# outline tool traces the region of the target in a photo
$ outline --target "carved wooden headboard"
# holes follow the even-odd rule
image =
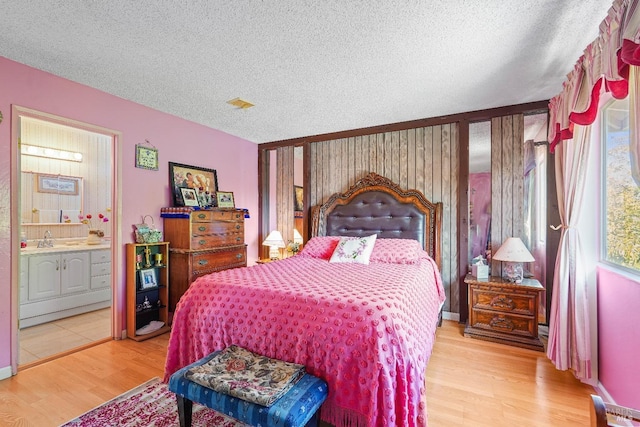
[[[373,172],[358,181],[345,192],[332,195],[325,203],[312,209],[312,236],[365,236],[375,234],[380,238],[402,238],[418,240],[433,259],[441,267],[441,244],[440,240],[442,211],[442,202],[432,203],[418,190],[402,190],[397,184]]]

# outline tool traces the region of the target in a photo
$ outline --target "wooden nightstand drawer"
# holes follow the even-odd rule
[[[498,313],[494,311],[490,311],[478,309],[473,309],[470,321],[470,326],[481,329],[533,338],[537,336],[537,324],[531,316],[520,316],[504,313]]]
[[[521,295],[516,293],[512,290],[509,292],[505,292],[499,289],[493,290],[486,290],[481,288],[472,288],[471,300],[472,304],[471,309],[477,309],[492,310],[532,316],[536,313],[536,299],[535,295]]]
[[[469,275],[464,279],[469,287],[469,319],[464,331],[465,336],[542,351],[545,350],[538,336],[538,306],[540,299],[539,294],[545,290],[536,279],[524,279],[522,284],[510,283],[498,277],[491,277],[487,279],[478,279]]]

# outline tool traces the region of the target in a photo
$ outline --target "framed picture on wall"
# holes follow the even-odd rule
[[[79,183],[81,178],[77,177],[57,175],[38,174],[35,175],[36,181],[36,191],[43,193],[51,193],[63,195],[79,195]]]
[[[201,167],[169,162],[169,175],[170,187],[172,191],[173,206],[185,206],[181,188],[187,188],[211,194],[217,193],[218,185],[216,170]],[[197,199],[194,206],[198,206]]]
[[[294,186],[294,210],[297,211],[303,211],[303,187],[299,186]]]

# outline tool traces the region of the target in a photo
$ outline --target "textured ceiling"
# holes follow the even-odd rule
[[[270,1],[224,0],[216,1],[132,0],[34,0],[0,2],[0,55],[127,99],[259,143],[549,99],[562,90],[562,83],[584,49],[597,35],[598,27],[611,5],[612,0],[454,0],[446,1],[404,0],[340,1],[294,0]],[[237,96],[256,105],[244,111],[225,103]]]

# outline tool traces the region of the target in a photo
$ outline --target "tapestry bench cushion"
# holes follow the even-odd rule
[[[235,397],[217,392],[188,379],[185,375],[191,368],[205,364],[217,355],[219,350],[177,371],[170,377],[168,389],[184,398],[220,412],[252,426],[267,426],[301,427],[306,425],[315,415],[327,396],[328,390],[327,383],[323,380],[307,373],[282,397],[269,407],[245,401]]]

